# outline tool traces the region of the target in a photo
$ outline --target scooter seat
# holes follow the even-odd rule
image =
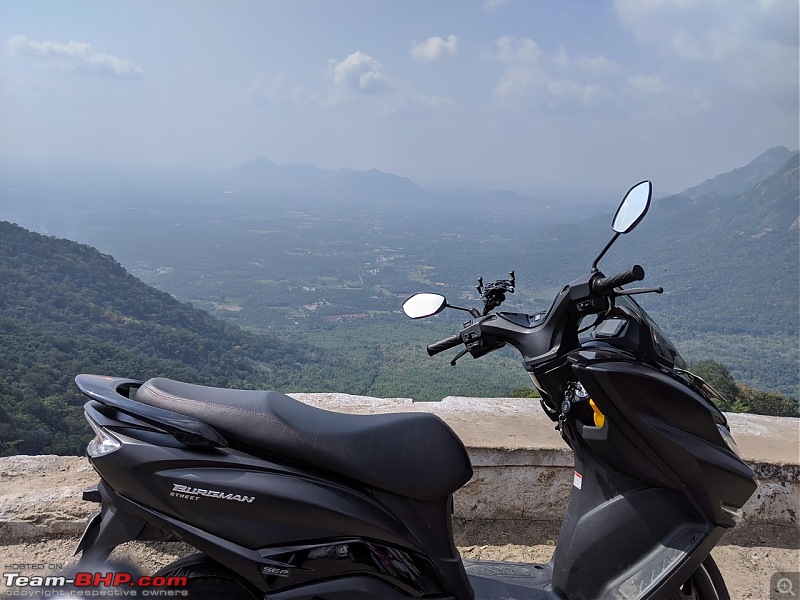
[[[200,419],[216,429],[233,445],[243,445],[343,475],[371,486],[423,501],[432,501],[448,496],[472,478],[472,468],[464,445],[448,425],[437,416],[429,413],[403,413],[362,415],[344,414],[316,408],[274,391],[237,390],[203,386],[162,378],[153,378],[142,384],[136,395],[136,401]]]

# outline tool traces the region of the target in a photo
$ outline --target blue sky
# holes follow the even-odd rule
[[[345,0],[275,2],[176,0],[121,2],[4,0],[0,6],[0,157],[2,164],[83,169],[91,167],[219,173],[260,155],[279,163],[313,163],[325,168],[381,169],[425,183],[507,188],[525,192],[603,193],[627,189],[632,181],[651,177],[658,191],[677,191],[744,163],[773,145],[798,146],[798,1],[792,0],[377,1]]]

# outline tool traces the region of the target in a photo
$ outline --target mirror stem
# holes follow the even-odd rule
[[[593,273],[598,271],[597,265],[602,258],[617,239],[621,233],[616,232],[609,242],[603,249],[597,257],[592,264],[592,271]]]
[[[469,309],[453,305],[449,304],[445,304],[445,307],[463,311],[468,312],[474,318],[479,318],[481,315],[478,310],[473,308]]]

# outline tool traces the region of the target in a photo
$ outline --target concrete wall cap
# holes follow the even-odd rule
[[[291,394],[297,399],[321,408],[343,412],[368,414],[392,412],[425,411],[438,415],[450,425],[470,449],[487,448],[507,450],[563,450],[568,448],[554,427],[554,423],[544,414],[537,399],[511,398],[446,397],[441,402],[418,402],[405,398],[383,399],[343,394]],[[724,413],[744,459],[749,461],[790,466],[800,466],[800,418],[780,417],[735,413]]]

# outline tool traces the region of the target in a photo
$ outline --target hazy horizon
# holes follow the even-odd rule
[[[677,192],[745,164],[772,146],[798,147],[800,102],[798,98],[798,2],[776,0],[756,2],[687,0],[544,3],[507,0],[381,3],[353,0],[278,2],[144,1],[133,3],[83,1],[57,3],[11,0],[0,4],[0,159],[6,172],[49,169],[77,172],[214,175],[261,156],[277,164],[310,163],[324,169],[378,170],[406,177],[424,187],[439,185],[477,189],[507,189],[526,194],[619,194],[640,178],[652,178],[662,193]]]
[[[21,162],[14,164],[0,164],[0,178],[12,186],[19,184],[47,188],[51,187],[72,189],[76,191],[87,192],[110,186],[113,190],[121,185],[133,185],[156,192],[164,186],[179,185],[207,191],[206,184],[218,185],[226,175],[233,173],[239,167],[266,157],[259,156],[231,169],[203,169],[190,167],[174,169],[159,169],[151,167],[106,167],[90,165],[77,168],[61,164]],[[588,204],[615,206],[626,189],[589,190],[561,187],[549,189],[544,187],[521,189],[499,186],[495,187],[436,181],[418,181],[399,173],[379,171],[388,175],[394,175],[408,179],[427,192],[438,193],[442,192],[475,194],[508,192],[532,199],[547,200],[557,203]],[[654,198],[667,197],[744,166],[771,148],[766,148],[742,164],[734,165],[719,173],[709,174],[681,189],[666,189],[657,181],[654,187]],[[317,164],[299,163],[272,163],[279,167],[293,167],[300,166],[321,169]],[[330,173],[338,170],[364,172],[375,169],[352,169],[341,167],[337,169],[324,169]],[[798,152],[797,148],[789,148],[789,152]],[[642,173],[639,178],[647,177],[648,173]],[[4,196],[0,193],[0,206]],[[14,201],[10,196],[4,199]],[[630,179],[629,185],[636,182]]]

